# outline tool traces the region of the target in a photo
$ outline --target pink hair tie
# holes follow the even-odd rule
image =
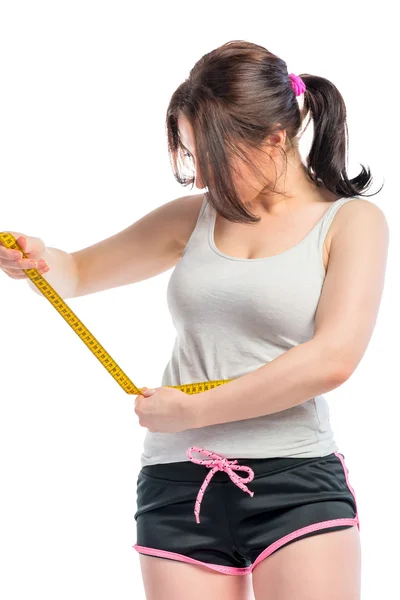
[[[291,80],[292,87],[296,95],[297,96],[298,96],[304,93],[306,89],[306,86],[303,80],[298,76],[292,73],[289,76]]]

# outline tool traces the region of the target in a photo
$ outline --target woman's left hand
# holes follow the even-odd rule
[[[194,427],[193,402],[187,394],[178,389],[166,387],[160,387],[153,389],[149,389],[143,386],[142,390],[143,394],[137,396],[134,402],[135,413],[138,415],[140,425],[147,428],[151,432],[180,432]]]

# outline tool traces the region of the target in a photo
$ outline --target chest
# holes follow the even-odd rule
[[[228,260],[212,251],[204,237],[204,230],[199,229],[199,235],[193,237],[182,259],[175,268],[170,277],[167,294],[168,307],[185,352],[190,355],[190,340],[196,340],[197,347],[212,345],[216,353],[228,351],[239,355],[244,352],[251,357],[251,351],[242,340],[256,339],[279,348],[287,348],[307,340],[312,336],[316,310],[319,302],[324,279],[321,260],[313,244],[302,244],[297,252],[284,252],[272,260]],[[236,248],[232,246],[232,255]]]
[[[216,214],[214,220],[211,224],[211,233],[214,243],[218,250],[224,254],[237,258],[255,259],[275,256],[285,252],[298,244],[309,234],[333,203],[324,203],[323,211],[316,212],[312,215],[297,215],[292,218],[264,220],[256,224],[233,223]],[[323,244],[323,263],[326,271],[329,261],[329,255],[333,232],[333,223],[328,231]]]

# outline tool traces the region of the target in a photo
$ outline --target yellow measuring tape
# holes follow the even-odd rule
[[[138,395],[142,393],[142,389],[137,387],[129,378],[99,342],[59,295],[41,275],[34,267],[24,271],[29,278],[64,319],[108,372],[125,391],[126,393]],[[227,383],[232,380],[219,380],[187,384],[176,386],[163,386],[178,389],[187,394],[194,394],[206,391],[220,385]],[[24,258],[29,258],[23,251],[13,235],[8,232],[1,232],[0,239],[7,248],[21,251]]]

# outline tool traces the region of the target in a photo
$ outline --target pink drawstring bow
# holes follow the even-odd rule
[[[208,484],[216,471],[225,471],[233,482],[241,489],[253,497],[254,493],[249,490],[245,484],[246,483],[252,481],[254,477],[254,472],[251,468],[244,465],[237,465],[237,460],[231,461],[224,457],[203,448],[193,446],[189,448],[186,453],[187,457],[194,463],[203,465],[212,469],[207,475],[198,493],[196,500],[194,512],[196,518],[196,522],[200,524],[200,516],[199,518],[201,501]],[[191,457],[192,451],[202,453],[212,458],[212,460],[202,460]],[[234,470],[248,471],[248,478],[241,478],[232,471]]]

